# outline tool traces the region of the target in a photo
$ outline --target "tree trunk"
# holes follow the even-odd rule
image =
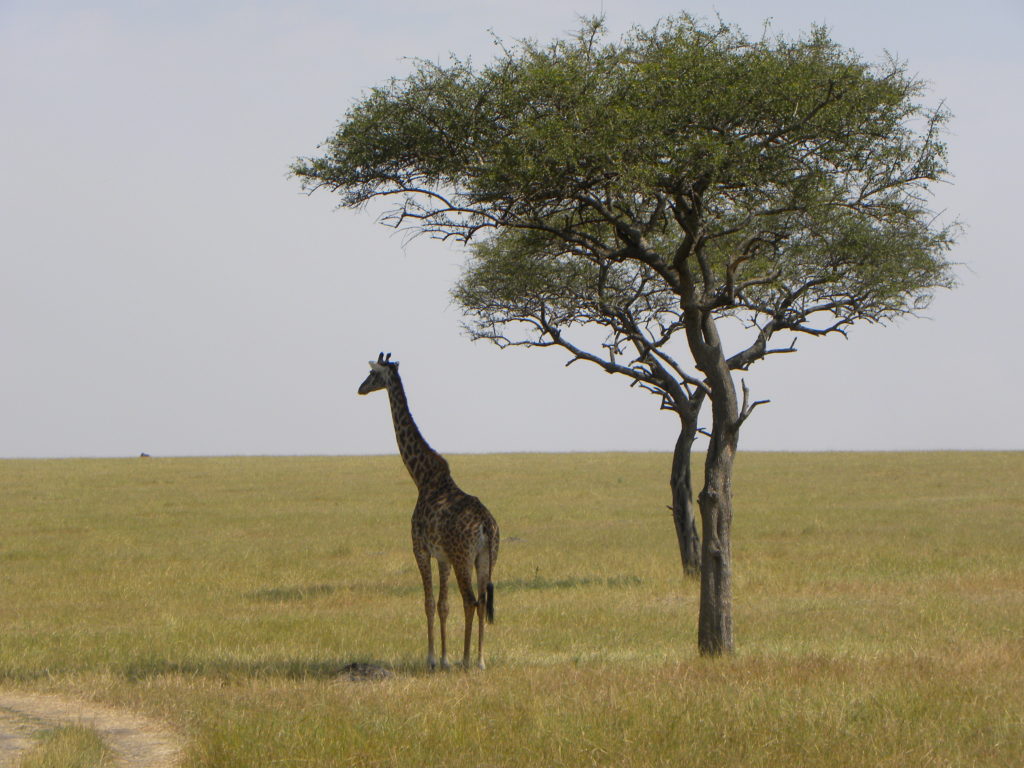
[[[674,451],[670,482],[672,491],[672,510],[683,569],[686,576],[695,577],[699,575],[701,566],[701,543],[696,527],[692,491],[691,453],[697,427],[696,420],[683,419],[681,428]]]
[[[732,514],[732,476],[736,445],[735,432],[726,429],[727,436],[715,435],[710,442],[705,465],[705,483],[698,500],[701,513],[703,538],[698,639],[699,652],[706,656],[717,656],[734,652],[732,608],[731,541],[730,537]]]
[[[723,354],[721,341],[713,318],[698,311],[690,311],[687,321],[687,337],[699,369],[705,374],[712,408],[712,423],[704,470],[704,484],[698,498],[702,522],[701,588],[698,627],[698,647],[701,654],[707,656],[719,656],[734,652],[732,607],[731,538],[732,506],[732,476],[740,426],[747,415],[746,388],[742,409],[737,400],[737,394],[729,364]]]

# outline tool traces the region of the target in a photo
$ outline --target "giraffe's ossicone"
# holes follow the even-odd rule
[[[485,668],[483,648],[485,618],[489,623],[494,621],[494,593],[492,576],[499,549],[499,529],[495,519],[479,499],[462,491],[452,479],[447,461],[427,444],[412,418],[396,362],[381,353],[377,360],[369,363],[371,372],[359,388],[359,395],[385,389],[389,396],[396,437],[401,456],[420,493],[412,517],[413,552],[423,581],[428,640],[428,664],[433,668],[437,663],[434,647],[434,621],[435,607],[440,620],[441,666],[448,667],[446,624],[448,613],[447,587],[450,570],[454,570],[465,612],[465,627],[463,665],[469,667],[474,613],[478,622],[478,667]],[[433,592],[431,558],[437,559],[439,587],[436,604]]]

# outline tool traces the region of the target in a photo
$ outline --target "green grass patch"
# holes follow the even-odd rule
[[[705,660],[696,654],[697,582],[683,578],[667,503],[670,456],[659,454],[503,455],[449,457],[458,483],[483,499],[500,523],[503,541],[495,575],[498,623],[488,628],[488,671],[428,673],[421,587],[411,551],[409,520],[416,493],[398,457],[0,461],[0,686],[80,695],[135,709],[169,722],[190,739],[186,767],[409,765],[640,766],[715,764],[726,766],[1020,766],[1024,735],[1024,453],[740,454],[736,468],[734,541],[736,656]],[[450,635],[460,656],[463,612],[453,583]]]
[[[39,738],[39,743],[23,755],[18,768],[115,768],[117,763],[113,755],[96,732],[82,726],[70,725],[56,728],[43,732]]]

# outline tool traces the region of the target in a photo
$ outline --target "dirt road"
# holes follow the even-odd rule
[[[33,736],[41,731],[63,725],[78,724],[95,730],[118,757],[123,768],[173,768],[179,764],[183,751],[182,742],[173,732],[158,723],[133,713],[89,702],[52,695],[0,691],[0,768],[16,768],[23,752],[34,744]]]

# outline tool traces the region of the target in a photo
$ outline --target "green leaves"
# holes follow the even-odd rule
[[[543,280],[563,292],[563,303],[582,300],[571,284],[576,270],[626,262],[657,277],[657,290],[673,294],[676,304],[705,314],[744,311],[779,326],[807,329],[807,306],[849,322],[859,319],[884,320],[921,306],[936,288],[952,285],[951,267],[944,255],[953,244],[955,225],[941,224],[928,206],[928,188],[946,176],[946,150],[941,138],[949,112],[919,103],[925,87],[897,60],[870,63],[833,41],[824,27],[814,27],[803,36],[750,38],[724,24],[706,25],[684,14],[610,42],[599,19],[585,20],[576,35],[544,45],[520,41],[480,68],[454,57],[447,65],[420,62],[412,75],[376,89],[353,106],[318,158],[299,159],[291,169],[309,191],[325,187],[341,195],[343,206],[358,206],[376,197],[391,201],[383,221],[443,238],[501,243],[505,262],[516,254],[520,271],[492,287],[491,302],[527,299]],[[497,262],[485,243],[473,268]]]

